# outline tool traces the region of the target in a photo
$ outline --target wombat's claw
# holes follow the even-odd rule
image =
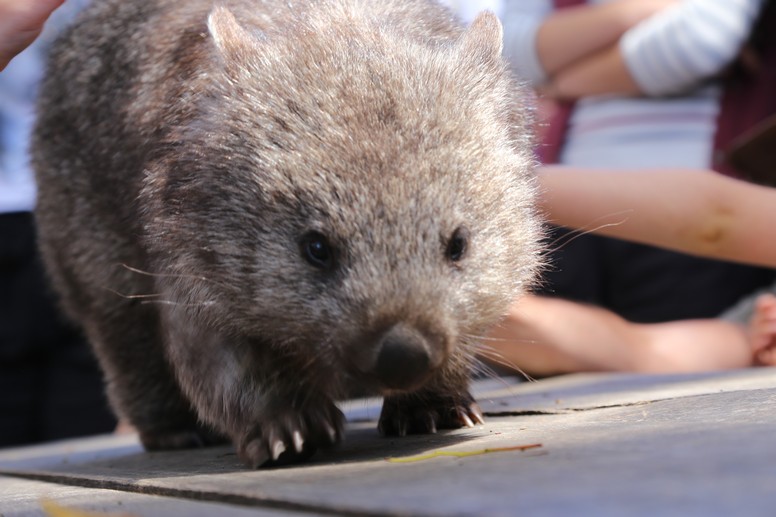
[[[257,436],[238,448],[238,455],[253,468],[258,468],[264,466],[288,464],[308,458],[316,452],[317,447],[311,443],[305,442],[300,431],[293,431],[291,437],[279,435],[279,429],[275,426],[269,426],[272,428],[265,435]]]
[[[378,425],[378,429],[381,434],[388,436],[405,436],[408,434],[435,434],[437,431],[437,421],[439,417],[438,413],[431,408],[417,408],[405,411],[394,407],[387,407],[384,403],[383,410]]]
[[[484,424],[484,419],[481,411],[469,393],[457,400],[450,397],[426,398],[406,396],[402,397],[386,397],[378,424],[378,429],[382,434],[392,436],[404,436],[408,434],[434,434],[439,429],[455,429],[463,427],[472,428],[480,424]]]
[[[325,435],[328,440],[328,445],[333,445],[337,443],[341,440],[342,436],[342,428],[337,429],[328,422],[322,422],[326,434]]]
[[[292,434],[292,438],[294,446],[295,453],[301,453],[303,450],[304,440],[300,431],[296,430]]]
[[[476,403],[472,403],[466,408],[466,412],[460,412],[459,415],[465,427],[471,428],[477,425],[482,425],[485,423],[483,414],[479,407]]]
[[[470,409],[477,425],[484,425],[485,423],[484,415],[478,405],[474,404],[470,408]]]
[[[409,424],[408,417],[400,412],[396,412],[390,416],[386,415],[381,415],[378,425],[378,431],[382,434],[388,436],[405,436],[408,434]],[[382,414],[386,414],[384,410]]]
[[[436,422],[434,417],[431,413],[427,413],[425,416],[424,426],[426,430],[426,433],[431,434],[437,434],[437,429]]]
[[[451,410],[442,416],[440,423],[440,427],[451,429],[463,427],[470,428],[484,424],[484,418],[480,408],[475,402],[471,401],[464,405],[457,405]]]
[[[344,415],[332,404],[329,408],[303,412],[290,411],[284,415],[279,415],[265,423],[257,426],[242,440],[238,444],[238,455],[254,468],[265,466],[276,466],[297,462],[311,457],[319,447],[332,446],[340,441],[344,432]]]

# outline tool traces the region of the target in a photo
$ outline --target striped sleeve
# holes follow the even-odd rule
[[[627,31],[620,40],[620,49],[630,73],[645,94],[654,96],[679,93],[720,72],[735,59],[746,40],[763,5],[763,0],[684,0],[683,2],[648,19]]]
[[[538,56],[536,41],[538,30],[545,17],[551,13],[553,4],[550,0],[523,0],[515,1],[509,0],[502,3],[501,19],[504,26],[504,54],[519,77],[534,85],[538,85],[547,81],[547,75]]]

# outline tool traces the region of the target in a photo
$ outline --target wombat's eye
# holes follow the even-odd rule
[[[332,267],[334,260],[334,256],[332,248],[326,236],[316,231],[311,231],[304,235],[301,241],[301,252],[303,257],[307,262],[316,267],[322,269],[328,269]]]
[[[465,228],[459,227],[454,231],[447,244],[446,251],[446,255],[447,259],[453,262],[457,262],[463,259],[467,250],[469,237],[468,232]]]

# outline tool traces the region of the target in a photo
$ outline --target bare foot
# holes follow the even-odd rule
[[[757,299],[755,305],[755,311],[749,323],[750,344],[752,349],[754,364],[766,366],[776,366],[776,296],[769,294],[764,294]]]

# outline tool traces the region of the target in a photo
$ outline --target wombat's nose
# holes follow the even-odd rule
[[[416,387],[422,383],[431,372],[433,366],[432,353],[429,349],[429,342],[418,332],[401,325],[396,325],[383,335],[378,344],[377,357],[373,372],[383,385],[391,389],[408,389]]]

